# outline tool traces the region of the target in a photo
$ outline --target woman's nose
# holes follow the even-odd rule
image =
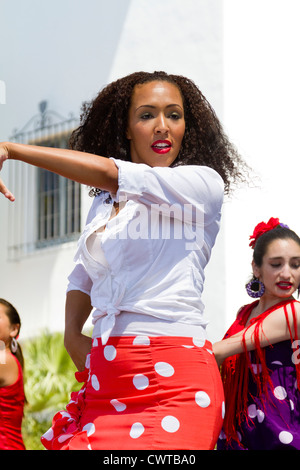
[[[289,266],[288,265],[284,265],[281,270],[280,275],[282,279],[290,279],[291,275],[291,271]]]
[[[155,134],[167,134],[169,131],[169,129],[165,116],[161,115],[159,115],[155,124],[155,128],[154,130]]]

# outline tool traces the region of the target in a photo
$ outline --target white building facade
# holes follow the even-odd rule
[[[112,0],[108,4],[103,0],[70,0],[39,2],[35,0],[3,0],[3,24],[0,37],[13,36],[5,50],[0,51],[1,98],[0,103],[0,140],[8,140],[16,128],[21,129],[36,113],[38,103],[46,100],[51,108],[66,117],[71,110],[79,118],[81,102],[92,99],[107,82],[138,70],[159,70],[187,76],[196,83],[215,109],[228,134],[260,178],[256,187],[245,186],[224,203],[222,226],[206,275],[204,298],[209,336],[212,342],[221,338],[240,305],[249,301],[244,286],[250,274],[251,253],[247,242],[255,224],[272,216],[277,217],[300,233],[300,223],[297,214],[297,191],[299,159],[297,117],[300,101],[298,86],[300,75],[296,60],[300,34],[297,27],[300,9],[296,0]],[[14,162],[7,162],[1,175],[17,198],[13,204],[1,197],[0,204],[1,229],[0,236],[0,295],[15,305],[23,319],[20,339],[37,335],[46,327],[51,331],[63,330],[65,293],[68,275],[72,268],[78,233],[83,226],[91,200],[86,187],[82,186],[76,203],[77,227],[56,234],[55,242],[49,237],[41,243],[41,209],[37,195],[41,177],[36,169]],[[65,199],[60,212],[60,228],[75,218]],[[66,195],[65,183],[60,181],[60,191]]]

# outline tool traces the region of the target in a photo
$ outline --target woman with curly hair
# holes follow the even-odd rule
[[[246,167],[225,135],[213,110],[196,85],[188,78],[159,72],[137,72],[107,85],[90,104],[84,105],[80,125],[70,138],[70,150],[52,149],[9,143],[1,144],[0,160],[17,159],[50,170],[91,187],[94,198],[75,258],[76,265],[69,277],[66,304],[65,345],[78,369],[77,379],[84,384],[79,392],[73,392],[66,410],[56,413],[51,428],[41,439],[47,449],[213,449],[222,425],[223,390],[217,366],[205,330],[204,306],[201,300],[204,280],[204,269],[209,260],[219,229],[224,190],[229,193],[232,184],[241,179]],[[91,339],[82,334],[83,326],[92,310],[94,328]],[[10,200],[15,199],[2,182],[0,190]]]

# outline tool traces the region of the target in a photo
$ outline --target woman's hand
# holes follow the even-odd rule
[[[0,178],[0,193],[1,193],[8,199],[12,202],[16,199],[15,198],[13,194],[9,191],[2,180]]]
[[[4,161],[8,159],[9,154],[8,151],[8,147],[6,143],[5,142],[1,142],[3,143],[0,143],[0,171],[1,171]]]
[[[218,366],[220,367],[225,359],[222,354],[222,341],[220,341],[213,344],[213,351],[215,358],[216,361]]]
[[[8,158],[8,148],[6,144],[4,143],[0,143],[0,171],[2,170],[3,164]],[[0,178],[0,193],[2,193],[5,197],[11,201],[13,201],[16,199],[15,198],[12,193],[8,190],[3,181]]]

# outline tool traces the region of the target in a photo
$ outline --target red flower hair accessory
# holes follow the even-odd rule
[[[260,236],[269,231],[275,228],[279,225],[283,226],[281,227],[289,228],[288,226],[280,223],[278,218],[274,218],[272,216],[267,223],[263,222],[259,223],[255,228],[253,233],[249,238],[251,241],[249,245],[251,247],[254,249],[257,240]]]

